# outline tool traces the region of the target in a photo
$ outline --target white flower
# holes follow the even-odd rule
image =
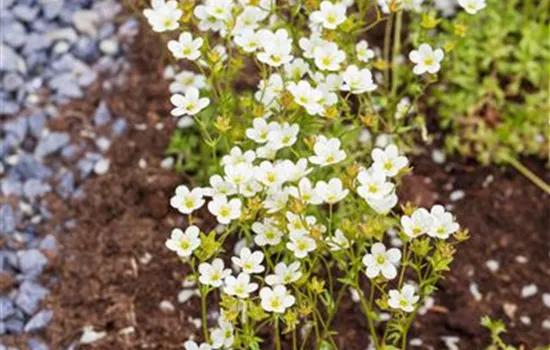
[[[284,313],[287,308],[291,307],[295,303],[295,299],[287,290],[285,286],[281,285],[277,285],[273,287],[273,289],[269,287],[265,287],[260,290],[261,305],[264,310],[268,312],[280,313]]]
[[[268,136],[270,131],[280,128],[280,125],[274,122],[268,124],[265,119],[261,118],[255,118],[253,121],[253,128],[247,128],[245,132],[247,137],[252,140],[258,143],[262,144],[268,141]]]
[[[340,69],[341,64],[345,59],[346,56],[344,51],[340,50],[336,44],[337,43],[329,42],[321,46],[316,47],[314,51],[314,57],[316,66],[321,70],[336,71]]]
[[[166,247],[170,250],[176,252],[179,257],[185,258],[190,257],[194,250],[200,246],[201,242],[199,237],[200,231],[197,226],[192,225],[187,228],[184,233],[181,229],[177,228],[173,229],[170,238],[165,243]]]
[[[234,184],[227,180],[224,180],[221,176],[216,174],[216,175],[211,176],[209,181],[212,188],[203,188],[203,194],[207,196],[213,197],[218,196],[229,196],[235,194],[237,190]]]
[[[233,29],[234,33],[239,33],[244,30],[253,29],[253,30],[257,28],[259,24],[258,23],[267,17],[268,13],[265,11],[255,6],[245,6],[243,12],[237,17],[235,26]]]
[[[361,184],[357,188],[357,192],[360,196],[366,200],[373,199],[380,199],[385,197],[391,193],[394,188],[394,184],[390,182],[386,181],[386,176],[383,172],[376,168],[372,167],[367,170],[360,171],[357,177],[357,181]]]
[[[350,242],[345,236],[343,232],[339,229],[338,228],[335,232],[334,236],[330,237],[327,238],[326,241],[331,251],[338,251],[344,249],[348,249],[350,246]]]
[[[296,258],[301,259],[307,256],[308,254],[316,249],[316,244],[315,240],[308,235],[300,232],[290,232],[290,241],[286,245],[287,248],[293,252]]]
[[[419,296],[415,294],[415,290],[414,286],[409,284],[405,284],[400,291],[394,289],[389,291],[389,296],[388,305],[392,308],[396,309],[400,309],[406,312],[412,312],[416,303],[418,302]]]
[[[289,192],[292,196],[301,200],[306,203],[317,205],[322,203],[323,199],[319,196],[312,186],[311,181],[307,178],[302,178],[299,182],[297,187],[290,187]]]
[[[366,199],[369,206],[379,214],[386,214],[397,204],[398,200],[397,195],[393,192],[381,198],[370,198]]]
[[[202,5],[196,6],[193,12],[194,14],[199,20],[198,28],[202,31],[206,31],[210,30],[216,32],[220,32],[221,36],[225,36],[226,29],[225,22],[230,18],[233,5],[233,0],[208,0]]]
[[[314,52],[317,47],[321,47],[329,43],[329,42],[322,39],[320,33],[313,32],[309,38],[301,38],[299,41],[299,45],[303,52],[303,57],[311,59],[314,58]]]
[[[373,167],[374,168],[383,172],[387,176],[391,177],[397,175],[397,173],[408,165],[408,159],[404,156],[399,156],[398,148],[394,144],[390,144],[383,150],[379,148],[375,148],[371,153],[371,156],[374,162]]]
[[[200,283],[205,285],[209,285],[215,287],[220,287],[223,283],[224,279],[231,274],[231,269],[225,269],[223,261],[219,258],[217,258],[211,263],[201,263],[198,268],[200,274],[199,279]]]
[[[299,132],[299,125],[295,124],[289,125],[289,123],[285,122],[278,128],[274,128],[269,132],[268,139],[271,146],[277,149],[280,149],[291,146],[297,141],[297,136]]]
[[[343,80],[344,82],[341,87],[341,90],[345,91],[349,91],[354,94],[359,94],[374,91],[378,86],[373,82],[372,73],[366,68],[359,70],[357,66],[351,64],[342,75]]]
[[[178,9],[178,5],[177,1],[153,0],[151,4],[152,4],[152,9],[146,9],[142,12],[147,19],[153,30],[157,32],[162,32],[177,29],[179,26],[179,20],[183,13],[183,10]]]
[[[285,64],[284,69],[286,77],[292,80],[300,80],[302,77],[310,72],[310,68],[308,63],[304,59],[300,58],[295,58],[292,62]]]
[[[253,29],[248,28],[238,32],[238,33],[234,38],[235,43],[245,51],[245,52],[250,53],[254,52],[262,46],[260,38],[257,34]]]
[[[263,272],[266,268],[261,264],[264,258],[264,254],[259,251],[252,252],[249,248],[245,247],[240,250],[239,257],[232,257],[232,262],[243,270],[247,274],[259,273]]]
[[[212,342],[212,349],[227,348],[225,349],[231,348],[234,342],[234,328],[231,322],[222,317],[218,320],[218,327],[212,330],[211,334]]]
[[[257,181],[253,179],[250,179],[250,180],[246,182],[239,187],[239,193],[243,195],[245,197],[250,198],[254,196],[259,192],[262,190],[262,185]]]
[[[222,164],[225,166],[236,166],[240,164],[246,164],[250,165],[256,159],[256,155],[253,150],[249,150],[243,153],[243,152],[238,146],[234,146],[231,150],[229,154],[222,157]]]
[[[209,105],[210,101],[207,97],[199,98],[199,90],[194,87],[189,87],[186,92],[185,95],[177,94],[172,95],[171,100],[172,104],[176,107],[171,112],[172,115],[177,117],[185,115],[194,115],[198,113],[203,109]]]
[[[196,74],[190,71],[183,71],[174,76],[174,82],[170,83],[169,89],[171,93],[186,93],[189,88],[192,87],[199,89],[202,89],[206,87],[206,80],[203,74]]]
[[[296,103],[304,107],[308,113],[308,114],[313,115],[320,114],[324,109],[320,102],[323,97],[322,92],[317,89],[312,87],[308,81],[302,80],[297,83],[291,82],[287,85],[288,91],[292,94]]]
[[[274,192],[270,193],[264,201],[264,206],[267,210],[267,213],[272,214],[277,212],[283,209],[287,204],[289,197],[289,193],[287,189],[280,189]]]
[[[266,245],[270,245],[274,246],[279,244],[283,235],[282,231],[278,229],[274,220],[269,218],[265,218],[263,223],[259,222],[255,222],[252,226],[252,231],[257,234],[254,239],[254,241],[257,245],[261,247]]]
[[[234,165],[229,164],[225,166],[224,170],[226,174],[226,179],[236,186],[241,187],[245,185],[252,179],[253,171],[253,165],[246,163],[242,162]]]
[[[387,279],[390,280],[397,276],[397,271],[396,267],[399,263],[401,259],[401,254],[400,250],[393,248],[386,251],[385,245],[377,242],[372,245],[370,254],[366,254],[363,258],[362,262],[367,267],[366,272],[366,276],[371,279],[376,277],[381,274]]]
[[[452,214],[445,211],[445,208],[441,205],[434,205],[431,209],[430,213],[432,217],[432,224],[428,232],[429,236],[437,238],[444,239],[448,238],[452,234],[459,230],[459,224],[455,222]]]
[[[411,103],[409,99],[410,98],[405,97],[400,100],[400,101],[397,106],[395,114],[395,118],[399,120],[400,119],[401,119],[411,112]]]
[[[372,59],[375,55],[374,51],[368,48],[368,44],[366,40],[362,40],[357,43],[355,48],[356,50],[357,57],[359,61],[367,63],[370,59]]]
[[[486,7],[486,0],[458,0],[458,3],[467,13],[471,14],[475,14]]]
[[[409,53],[409,59],[416,65],[413,69],[413,73],[417,75],[423,74],[426,72],[433,74],[437,73],[440,69],[440,63],[444,57],[444,53],[442,49],[433,50],[431,46],[427,44],[421,44],[418,50],[414,50]]]
[[[293,232],[301,234],[306,234],[309,232],[309,228],[313,226],[316,222],[316,218],[313,216],[309,216],[305,217],[305,221],[300,215],[290,212],[286,212],[286,218],[288,222],[287,224],[287,228],[289,232]]]
[[[309,18],[314,23],[321,24],[324,28],[329,29],[335,29],[346,20],[346,7],[341,4],[334,4],[329,1],[323,1],[320,5],[320,10],[312,12]]]
[[[195,341],[189,340],[184,343],[184,349],[187,350],[212,350],[212,348],[210,345],[206,343],[201,343],[199,346]]]
[[[200,57],[200,48],[203,43],[203,39],[199,38],[193,39],[191,32],[182,32],[177,40],[172,40],[168,42],[168,47],[176,59],[184,59],[195,60]]]
[[[412,238],[415,238],[423,234],[427,233],[432,226],[433,218],[429,212],[423,208],[419,208],[413,212],[411,216],[401,216],[401,224],[406,235]]]
[[[328,183],[324,181],[320,181],[316,183],[315,190],[318,196],[322,198],[324,202],[330,204],[334,204],[340,201],[348,195],[349,191],[348,189],[344,189],[342,181],[338,178],[332,178]]]
[[[296,261],[287,266],[283,261],[279,263],[275,266],[274,273],[266,276],[265,280],[267,284],[271,286],[278,285],[284,285],[293,283],[300,279],[302,273],[300,270],[300,261]]]
[[[259,182],[268,187],[278,187],[282,185],[286,180],[286,173],[284,167],[284,163],[279,163],[276,165],[268,161],[263,161],[259,166],[255,168],[255,177]]]
[[[284,89],[283,81],[281,75],[275,73],[271,74],[267,81],[261,80],[258,86],[258,90],[254,95],[255,99],[263,104],[267,110],[265,117],[269,116],[272,110],[276,110],[280,107],[278,100],[281,93]]]
[[[223,196],[218,196],[213,199],[209,204],[208,202],[208,208],[211,213],[216,216],[217,221],[221,224],[229,224],[233,220],[239,219],[241,215],[241,207],[242,203],[240,199],[236,198],[232,199],[228,202],[227,197]]]
[[[334,164],[343,161],[346,157],[346,152],[340,149],[341,143],[339,139],[335,138],[328,139],[324,136],[320,135],[316,140],[314,147],[315,156],[310,156],[309,161],[313,164],[319,165],[322,167]]]
[[[259,285],[256,283],[250,283],[250,275],[246,273],[240,273],[237,277],[229,276],[225,278],[225,282],[224,293],[233,296],[237,296],[238,298],[245,299],[249,297],[249,294],[257,290]]]
[[[260,52],[257,56],[258,60],[273,67],[279,67],[289,62],[294,58],[291,54],[292,48],[292,39],[290,38],[286,29],[279,29],[274,34],[271,30],[263,29],[257,33],[262,44],[263,52]]]
[[[265,145],[257,148],[256,151],[258,158],[263,159],[268,159],[273,160],[276,156],[278,149],[271,144],[272,143],[268,143]]]
[[[179,185],[175,191],[175,195],[171,198],[170,202],[171,206],[175,208],[184,214],[189,214],[201,207],[204,203],[203,194],[203,190],[200,188],[194,188],[193,190],[189,191],[188,187],[184,185]]]

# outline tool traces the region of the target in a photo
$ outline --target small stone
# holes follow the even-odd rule
[[[2,330],[2,326],[3,326],[6,332],[11,334],[20,335],[23,331],[24,326],[23,321],[17,318],[11,318],[3,322],[0,322],[0,331]],[[17,350],[17,348],[10,348],[12,349],[7,348],[10,350]]]
[[[550,318],[549,318],[547,319],[546,319],[542,322],[541,327],[546,330],[550,330]]]
[[[77,165],[76,165],[80,172],[80,178],[84,178],[88,177],[93,170],[94,168],[94,162],[88,159],[83,158],[78,160]]]
[[[186,302],[194,296],[196,296],[200,295],[198,289],[182,289],[178,294],[177,299],[179,303],[184,303]]]
[[[110,140],[105,137],[99,137],[96,141],[96,145],[99,149],[100,151],[105,152],[110,148],[111,142]]]
[[[119,136],[123,134],[127,129],[127,123],[123,118],[119,118],[113,123],[112,128],[112,136]]]
[[[488,260],[486,263],[487,268],[492,272],[494,273],[498,271],[500,267],[500,265],[498,261],[494,260]]]
[[[51,20],[57,17],[61,12],[65,3],[65,0],[57,0],[53,1],[43,1],[42,6],[43,14],[46,19]]]
[[[460,350],[460,348],[458,346],[458,344],[460,340],[460,338],[455,336],[442,336],[441,338],[443,342],[447,348],[447,350]]]
[[[523,315],[524,316],[520,316],[520,318],[519,318],[521,322],[525,325],[531,325],[531,318],[529,316]]]
[[[537,286],[534,284],[531,284],[524,286],[521,291],[521,297],[525,299],[533,296],[537,294],[538,290]]]
[[[110,160],[105,158],[100,160],[94,165],[94,172],[98,175],[103,175],[107,173],[109,169],[110,165]]]
[[[27,121],[29,128],[30,134],[36,138],[40,137],[44,129],[46,122],[46,116],[42,113],[36,113],[38,114],[34,114],[27,117]]]
[[[528,259],[524,256],[519,255],[515,257],[516,262],[517,262],[521,264],[526,264],[528,261]]]
[[[61,152],[61,156],[66,159],[70,159],[69,160],[73,158],[79,150],[79,148],[77,145],[71,144],[64,147]]]
[[[13,179],[7,178],[3,178],[0,183],[0,187],[2,191],[2,194],[7,197],[10,196],[21,196],[23,193],[23,184],[19,181]]]
[[[7,298],[5,297],[1,297],[0,300],[0,320],[4,320],[10,317],[11,316],[15,313],[15,309],[12,302]]]
[[[39,179],[31,179],[26,181],[23,187],[23,192],[26,197],[31,201],[35,200],[51,190],[51,186]]]
[[[57,251],[57,245],[55,236],[51,234],[49,234],[45,237],[44,237],[40,243],[39,248],[43,250],[53,251]]]
[[[138,162],[138,164],[139,168],[143,169],[147,168],[147,161],[145,159],[141,158]]]
[[[96,110],[94,114],[94,123],[98,126],[102,126],[106,124],[112,119],[110,111],[106,102],[102,100]]]
[[[59,132],[52,132],[41,139],[38,144],[35,150],[35,155],[40,158],[42,158],[56,152],[69,143],[70,138],[68,134]]]
[[[122,329],[118,332],[118,334],[123,335],[127,335],[131,334],[135,332],[135,328],[130,326]]]
[[[174,164],[174,158],[172,157],[167,157],[163,159],[160,164],[161,168],[168,170],[170,170],[173,168]]]
[[[92,326],[87,326],[83,328],[83,332],[79,341],[82,344],[90,344],[95,342],[103,338],[108,334],[104,331],[100,332],[96,332],[93,328]]]
[[[39,331],[43,329],[51,320],[53,317],[53,312],[50,310],[42,310],[31,318],[27,323],[24,328],[24,331],[28,333]]]
[[[450,200],[454,202],[463,199],[465,196],[465,192],[461,190],[456,190],[452,192],[451,191],[449,198]]]
[[[47,264],[48,260],[39,250],[35,249],[30,249],[26,250],[21,250],[17,252],[18,257],[19,261],[19,267],[23,274],[27,274],[32,272],[36,272],[41,273],[44,268]]]
[[[15,299],[15,304],[28,315],[32,315],[39,307],[40,303],[43,298],[49,294],[48,290],[39,284],[33,281],[25,280],[20,286],[19,291]]]
[[[72,18],[72,22],[75,28],[80,32],[93,38],[97,37],[97,30],[98,32],[97,25],[100,20],[99,14],[92,10],[80,10],[73,13]]]
[[[22,4],[18,4],[20,5],[17,5],[11,9],[12,13],[19,19],[26,22],[30,22],[34,20],[37,16],[40,10],[38,7],[32,7]]]
[[[24,81],[22,77],[17,73],[13,72],[10,72],[4,76],[2,80],[2,84],[5,91],[15,91],[21,87],[24,83]]]
[[[15,136],[19,142],[23,141],[26,135],[27,131],[27,120],[24,118],[17,118],[5,123],[3,128],[6,132]]]
[[[472,281],[469,288],[470,292],[473,296],[476,301],[481,301],[483,296],[482,295],[479,290],[477,283],[473,282]]]
[[[543,303],[546,307],[550,308],[550,293],[543,293],[542,295],[542,299]]]
[[[415,338],[411,339],[409,343],[410,345],[415,347],[419,347],[423,345],[423,343],[422,339],[418,338]]]
[[[32,338],[27,341],[27,345],[28,345],[30,350],[49,350],[49,347],[44,343],[38,339],[36,338]]]
[[[446,159],[445,153],[442,151],[438,149],[434,149],[433,151],[432,149],[432,160],[437,164],[441,164],[445,163]]]
[[[118,43],[114,40],[111,39],[101,40],[99,47],[100,49],[104,54],[113,56],[117,54],[119,50],[119,48]]]
[[[175,307],[174,306],[171,302],[167,300],[163,300],[159,305],[160,310],[166,313],[171,313],[175,311]]]
[[[0,207],[0,235],[5,235],[10,234],[14,232],[17,224],[15,214],[12,207],[8,204],[2,204]]]
[[[64,199],[70,198],[69,197],[74,191],[75,185],[75,181],[73,173],[71,171],[67,170],[61,174],[58,180],[56,187],[56,193],[62,197]]]

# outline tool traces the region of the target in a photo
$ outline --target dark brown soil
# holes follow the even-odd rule
[[[187,181],[184,177],[159,167],[174,123],[169,114],[167,84],[162,78],[161,49],[152,37],[143,33],[136,44],[132,73],[126,90],[102,96],[100,90],[93,91],[87,100],[71,106],[71,110],[77,110],[90,117],[99,97],[106,98],[115,114],[128,116],[130,123],[148,125],[143,131],[130,127],[129,133],[113,144],[110,154],[112,165],[107,175],[87,181],[85,200],[73,203],[57,203],[67,215],[77,217],[77,228],[60,234],[62,249],[57,268],[61,281],[49,302],[55,310],[55,320],[47,331],[47,337],[55,349],[79,339],[83,327],[92,326],[98,331],[106,331],[108,335],[90,347],[98,349],[177,349],[193,333],[200,333],[189,319],[200,317],[195,303],[178,304],[176,298],[187,270],[163,245],[172,227],[182,225],[182,217],[167,207],[174,186]],[[454,188],[465,191],[465,198],[453,203],[454,211],[463,226],[470,230],[472,238],[459,249],[454,268],[437,293],[435,306],[424,316],[417,318],[411,338],[420,337],[424,345],[419,348],[445,349],[441,336],[458,336],[460,349],[482,349],[488,340],[487,332],[479,325],[480,317],[485,314],[504,319],[509,325],[508,341],[515,345],[524,345],[527,350],[550,342],[550,331],[542,329],[541,324],[549,315],[549,309],[542,305],[541,294],[550,292],[549,198],[522,176],[510,169],[482,168],[453,161],[443,165],[435,165],[427,155],[412,161],[416,172],[406,180],[410,193],[402,193],[402,198],[427,206],[435,202],[449,203],[449,194]],[[344,304],[334,325],[339,332],[337,342],[341,349],[364,350],[367,346],[367,327],[356,305],[350,301]],[[540,292],[528,299],[520,298],[521,288],[529,283],[536,283]],[[472,282],[477,283],[484,300],[477,302],[469,289]],[[173,312],[162,312],[158,304],[165,300],[171,301],[176,308]],[[541,175],[547,171],[539,161],[526,161],[529,166]],[[500,270],[494,274],[485,265],[490,258],[500,262]],[[515,304],[518,308],[514,315],[504,313],[504,304]],[[518,319],[522,316],[530,317],[531,325],[525,325]],[[522,264],[516,261],[518,255],[526,257],[529,262]],[[144,170],[138,166],[140,158],[148,163]],[[165,126],[160,130],[156,127],[159,122]],[[78,126],[71,129],[78,134]]]

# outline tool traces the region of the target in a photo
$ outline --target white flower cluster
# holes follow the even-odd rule
[[[228,53],[254,56],[264,74],[254,98],[265,107],[265,118],[281,110],[281,98],[284,92],[290,93],[296,103],[304,108],[308,114],[325,116],[328,108],[339,106],[339,94],[369,94],[377,90],[378,86],[374,78],[370,61],[375,57],[375,53],[364,40],[356,42],[353,57],[349,55],[337,42],[325,39],[324,32],[338,31],[348,18],[347,11],[354,1],[321,1],[319,9],[309,13],[309,36],[294,38],[288,30],[277,25],[282,20],[276,14],[277,5],[274,0],[251,1],[245,0],[207,0],[193,8],[191,21],[200,32],[218,34],[224,44],[212,45],[216,40],[204,40],[202,35],[196,37],[189,31],[183,31],[176,40],[168,41],[168,47],[175,59],[194,61],[202,72],[209,68],[203,56],[207,52],[215,52],[221,61],[228,60]],[[171,113],[176,117],[196,115],[209,105],[210,97],[202,97],[200,92],[206,88],[204,76],[188,71],[182,71],[176,78],[170,89],[174,94],[171,100],[175,107]],[[143,11],[154,30],[159,32],[178,29],[183,12],[174,1],[153,0],[151,8]],[[410,52],[409,57],[414,65],[413,71],[415,75],[436,74],[439,70],[445,53],[440,49],[433,49],[428,43],[423,43],[417,49]],[[390,12],[389,7],[397,5],[402,10],[421,11],[424,0],[378,0],[383,12]],[[485,0],[459,0],[459,4],[470,13],[475,13],[485,7]]]
[[[198,267],[198,282],[210,288],[219,288],[222,294],[242,300],[258,300],[264,312],[282,314],[295,305],[296,297],[293,293],[293,284],[309,273],[305,267],[313,257],[312,253],[337,252],[349,249],[357,243],[347,238],[341,229],[332,227],[332,221],[318,211],[322,205],[333,206],[350,197],[364,201],[379,215],[386,215],[396,204],[395,185],[390,179],[399,175],[408,164],[407,158],[400,155],[396,146],[392,144],[383,149],[377,148],[372,151],[372,166],[359,172],[351,188],[346,188],[339,177],[315,181],[328,168],[345,160],[347,155],[340,147],[339,139],[318,136],[313,147],[313,154],[292,160],[282,158],[278,152],[297,143],[299,129],[297,125],[273,122],[268,123],[259,117],[245,133],[259,147],[245,151],[236,146],[221,160],[224,170],[224,175],[215,175],[210,178],[210,187],[190,189],[179,185],[170,204],[182,213],[190,215],[208,202],[208,209],[216,218],[218,223],[234,227],[251,227],[249,245],[243,247],[231,259],[235,273],[224,265],[222,258],[215,258],[210,262],[202,262]],[[452,215],[438,204],[430,210],[418,209],[409,216],[401,216],[401,230],[412,239],[425,234],[438,239],[446,239],[459,228]],[[403,258],[401,251],[396,248],[387,249],[381,241],[362,248],[364,272],[369,279],[382,278],[389,281],[396,277]],[[176,227],[165,245],[183,259],[190,259],[201,243],[199,228],[191,225],[184,232]],[[405,284],[399,289],[391,289],[388,294],[388,305],[393,309],[408,312],[415,310],[419,297],[413,285]],[[200,348],[230,348],[233,341],[233,325],[222,317],[217,328],[211,331],[211,341]],[[243,203],[251,200],[259,201],[259,213],[250,219],[243,217]],[[307,207],[304,211],[293,211],[290,202],[293,198]],[[259,155],[266,146],[274,151],[269,155],[276,158],[268,160]],[[198,345],[190,342],[189,349],[196,349]]]

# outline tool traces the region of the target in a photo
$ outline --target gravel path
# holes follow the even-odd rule
[[[41,304],[57,281],[52,263],[59,250],[52,230],[74,227],[74,220],[69,220],[56,226],[48,222],[55,214],[47,204],[53,195],[65,200],[86,196],[80,187],[89,177],[102,175],[109,171],[109,160],[104,156],[114,139],[126,131],[126,122],[123,116],[114,116],[103,101],[94,113],[92,130],[87,130],[88,141],[72,140],[68,133],[51,130],[58,115],[58,108],[74,99],[84,98],[87,87],[99,82],[104,92],[124,83],[124,74],[130,66],[125,59],[126,48],[138,31],[138,21],[121,13],[121,6],[117,1],[61,0],[0,0],[0,80],[1,84],[0,97],[0,195],[0,334],[3,339],[18,339],[32,349],[49,349],[40,337],[40,333],[54,317],[53,312]],[[16,349],[20,347],[6,347],[0,343],[0,349]]]

